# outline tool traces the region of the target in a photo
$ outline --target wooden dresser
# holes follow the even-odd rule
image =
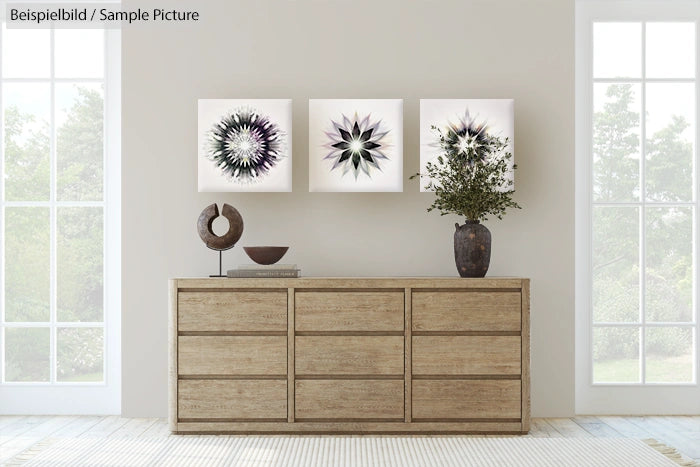
[[[530,422],[529,279],[512,278],[348,278],[216,279],[175,279],[170,281],[170,430],[183,433],[527,433]]]

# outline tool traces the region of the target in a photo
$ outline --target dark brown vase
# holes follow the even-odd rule
[[[490,261],[491,245],[491,235],[489,230],[477,221],[468,220],[461,226],[455,222],[456,231],[454,235],[454,245],[455,261],[457,269],[461,277],[484,277],[488,270]]]

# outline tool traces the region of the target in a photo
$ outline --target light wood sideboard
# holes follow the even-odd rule
[[[170,279],[170,311],[169,425],[177,433],[528,433],[530,422],[530,351],[529,278],[336,278],[246,279]]]

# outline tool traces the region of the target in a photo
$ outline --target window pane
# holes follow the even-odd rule
[[[61,201],[101,201],[103,196],[103,95],[102,86],[98,84],[56,84],[57,165],[57,198]]]
[[[641,23],[593,23],[593,38],[594,42],[593,55],[593,68],[594,78],[609,78],[626,77],[637,78],[641,77],[641,60],[642,56],[641,31]]]
[[[7,29],[3,21],[2,30],[2,75],[6,78],[48,78],[50,74],[50,29]]]
[[[604,207],[596,206],[593,211],[593,322],[639,322],[640,316],[639,297],[639,210],[635,207]]]
[[[104,73],[104,29],[56,29],[54,33],[55,47],[55,73],[57,78],[101,78]]]
[[[10,328],[5,329],[6,344],[5,349],[5,381],[14,382],[45,382],[50,380],[50,347],[49,328]]]
[[[593,331],[593,383],[635,383],[640,382],[639,337],[639,328],[601,327],[596,327]]]
[[[692,208],[646,208],[646,269],[645,273],[646,305],[646,320],[650,322],[687,322],[692,320],[693,313],[692,298],[693,283],[692,238]]]
[[[37,207],[6,207],[5,213],[5,321],[48,321],[50,305],[49,297],[50,279],[50,232],[49,209]]]
[[[103,322],[103,210],[99,207],[71,207],[69,208],[58,208],[57,224],[57,321]]]
[[[646,178],[646,196],[649,201],[692,201],[693,179],[693,146],[695,138],[695,85],[691,83],[651,83],[646,85],[647,111]]]
[[[646,75],[650,78],[693,78],[695,74],[695,23],[658,23],[652,22],[646,24]]]
[[[34,83],[5,83],[3,87],[3,111],[5,138],[4,146],[5,150],[5,196],[7,201],[48,201],[50,192],[50,132],[49,128],[50,104],[50,88],[48,84]]]
[[[61,382],[95,382],[103,380],[103,328],[57,328],[57,380]]]
[[[639,173],[641,112],[640,85],[624,84],[595,84],[594,91],[593,164],[594,201],[620,202],[625,201],[637,201],[639,197]]]
[[[665,327],[659,328],[647,328],[645,336],[646,370],[646,381],[656,383],[669,383],[692,382],[693,378],[692,332],[691,328]]]

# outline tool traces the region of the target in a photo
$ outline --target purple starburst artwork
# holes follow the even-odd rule
[[[225,175],[234,181],[247,183],[259,181],[266,176],[282,157],[282,138],[284,134],[277,124],[273,123],[268,116],[259,113],[251,108],[240,108],[225,116],[213,126],[209,133],[209,144],[207,156]]]
[[[292,187],[292,101],[288,99],[198,99],[198,188],[200,192],[290,192]]]

